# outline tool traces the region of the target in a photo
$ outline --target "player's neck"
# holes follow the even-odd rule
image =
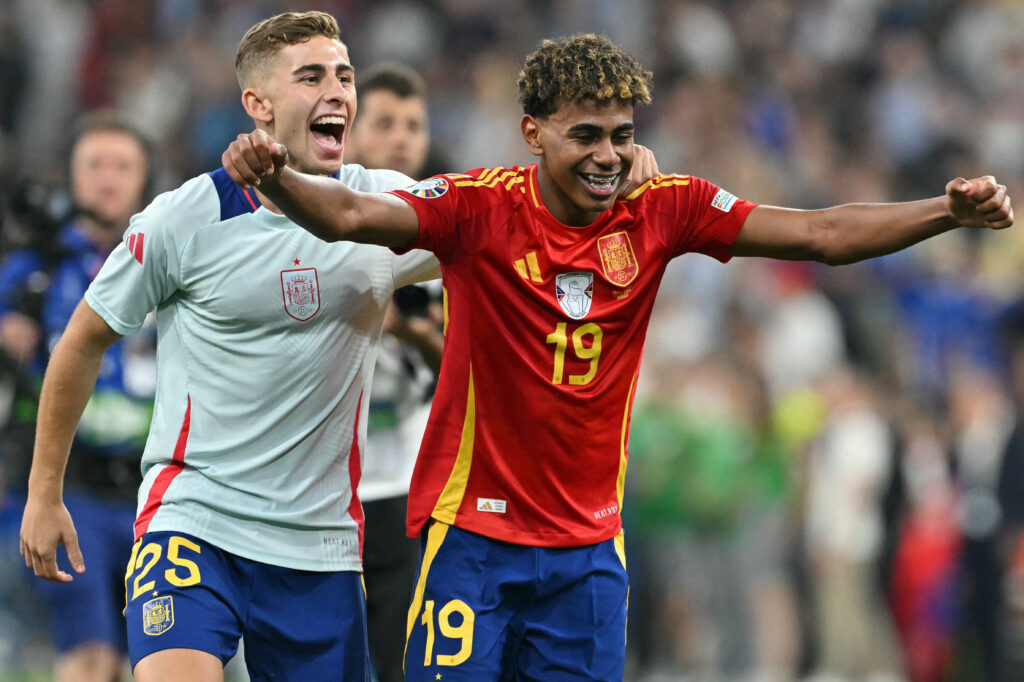
[[[121,238],[128,223],[127,220],[117,223],[102,221],[89,212],[80,212],[77,219],[78,229],[94,247],[107,252],[114,247]]]
[[[585,227],[596,221],[604,211],[596,211],[584,209],[574,202],[568,194],[563,191],[550,175],[546,171],[543,163],[539,163],[537,169],[536,179],[541,202],[554,219],[563,224],[573,227]]]

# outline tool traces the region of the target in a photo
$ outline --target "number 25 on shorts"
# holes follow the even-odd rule
[[[437,624],[443,638],[462,640],[458,652],[452,655],[438,654],[434,663],[439,666],[456,666],[468,660],[472,652],[475,615],[472,609],[463,601],[456,599],[445,604],[437,614]],[[435,642],[434,613],[435,601],[426,600],[420,622],[426,626],[426,636],[424,660],[424,666],[430,666],[434,657],[433,652]],[[461,618],[460,625],[452,625],[451,620],[452,613],[458,613]]]
[[[199,583],[201,579],[200,569],[195,562],[180,555],[182,549],[197,553],[201,553],[201,548],[186,538],[172,535],[168,540],[167,560],[175,566],[164,571],[164,579],[173,586],[186,587]],[[130,601],[155,587],[155,581],[142,582],[162,556],[162,546],[154,541],[144,545],[140,542],[135,543],[125,578],[127,587],[128,580],[135,576],[132,582],[133,588]],[[175,567],[185,569],[184,575],[179,575]],[[141,569],[137,574],[134,572]]]

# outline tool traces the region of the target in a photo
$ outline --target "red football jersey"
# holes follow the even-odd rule
[[[656,292],[669,259],[687,252],[700,252],[724,261],[753,204],[739,199],[703,179],[677,175],[659,175],[583,228],[558,223],[541,202],[534,166],[482,169],[463,175],[439,176],[394,193],[412,205],[419,217],[419,237],[410,247],[434,251],[441,264],[445,296],[445,343],[440,377],[410,490],[407,531],[414,537],[430,517],[501,541],[548,547],[585,545],[608,540],[619,533],[630,416],[645,335]]]

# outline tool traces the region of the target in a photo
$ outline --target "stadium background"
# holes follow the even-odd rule
[[[1019,679],[1024,658],[1024,442],[1017,431],[1024,402],[1024,231],[995,234],[956,231],[902,254],[839,269],[751,260],[723,266],[700,256],[681,258],[667,274],[646,347],[624,509],[631,566],[629,678],[639,680],[869,679],[958,680]],[[437,171],[531,162],[519,135],[515,82],[520,61],[543,37],[582,31],[604,32],[655,72],[654,103],[637,109],[638,141],[655,150],[661,170],[697,174],[753,201],[804,208],[854,201],[894,201],[935,196],[956,175],[996,174],[1020,203],[1024,160],[1024,4],[1010,0],[566,0],[521,2],[492,0],[270,2],[230,0],[5,0],[0,6],[0,187],[5,251],[51,227],[47,218],[60,210],[67,133],[78,114],[101,107],[118,108],[154,137],[160,150],[159,190],[217,166],[225,143],[251,126],[241,110],[233,69],[234,48],[247,27],[270,14],[289,9],[323,9],[337,16],[357,69],[388,58],[416,67],[427,79]],[[1,455],[7,482],[0,537],[0,680],[43,679],[51,655],[37,601],[16,551],[25,443],[8,408]],[[820,675],[852,665],[864,667],[864,677]],[[14,370],[0,362],[5,387]]]

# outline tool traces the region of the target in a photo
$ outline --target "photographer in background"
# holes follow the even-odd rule
[[[75,519],[80,547],[90,558],[89,570],[67,586],[40,580],[35,583],[46,601],[53,639],[58,653],[54,678],[59,682],[109,681],[119,679],[127,659],[124,620],[124,572],[129,556],[136,505],[136,491],[141,479],[139,462],[151,419],[155,379],[155,325],[147,331],[114,344],[104,356],[95,394],[90,400],[77,430],[66,476],[65,503]],[[97,113],[84,118],[76,128],[69,151],[68,176],[72,217],[50,236],[54,243],[12,251],[0,266],[0,341],[6,354],[41,376],[47,354],[55,345],[80,298],[114,247],[119,243],[132,215],[143,207],[152,171],[150,143],[133,127],[112,113]]]
[[[418,541],[405,536],[406,505],[411,475],[429,410],[443,343],[439,281],[435,289],[413,284],[397,290],[387,312],[371,390],[367,448],[359,491],[365,515],[364,573],[367,595],[368,642],[379,682],[403,681],[402,662],[409,604],[419,556]],[[429,139],[425,85],[418,73],[397,64],[381,64],[356,80],[360,108],[348,141],[353,160],[369,168],[394,169],[416,179],[422,178],[428,161]]]

